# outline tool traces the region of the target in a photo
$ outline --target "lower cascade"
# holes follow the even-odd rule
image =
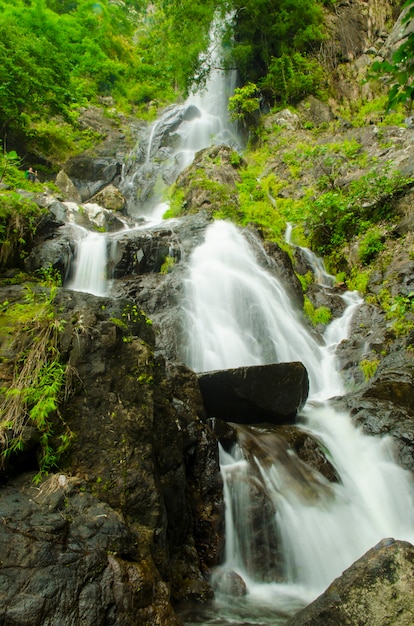
[[[299,428],[317,441],[330,463],[335,478],[330,480],[304,463],[283,441],[271,425],[238,426],[238,444],[229,450],[219,449],[226,510],[226,537],[225,562],[214,572],[212,581],[216,591],[215,605],[200,614],[186,616],[185,624],[283,624],[289,616],[323,592],[333,580],[370,548],[386,537],[414,541],[414,512],[411,474],[395,464],[391,437],[379,439],[367,436],[354,426],[349,415],[335,409],[328,399],[345,393],[335,355],[336,346],[347,337],[350,321],[361,300],[356,293],[344,292],[345,312],[326,328],[323,346],[317,343],[294,308],[274,273],[262,268],[256,259],[257,251],[232,224],[217,221],[208,228],[205,240],[191,255],[185,287],[184,305],[187,332],[183,355],[188,364],[197,371],[288,361],[302,361],[308,370],[310,385],[309,399],[297,420]]]

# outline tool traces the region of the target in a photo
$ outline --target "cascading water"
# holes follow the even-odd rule
[[[196,249],[192,256],[188,278],[185,283],[186,296],[184,301],[186,340],[183,344],[182,358],[194,371],[204,371],[242,366],[294,361],[300,358],[307,368],[314,393],[326,389],[329,384],[326,373],[321,371],[319,365],[326,355],[321,346],[314,340],[301,322],[299,315],[293,308],[281,283],[275,275],[260,267],[256,260],[254,251],[239,231],[229,223],[219,221],[213,224],[206,233],[205,243]],[[339,376],[335,384],[339,386]]]
[[[335,347],[346,335],[353,309],[360,303],[356,294],[344,294],[346,308],[343,317],[329,325],[322,345],[310,334],[292,305],[276,275],[258,263],[257,257],[265,255],[258,242],[247,242],[239,230],[227,223],[217,222],[208,229],[204,243],[192,255],[185,287],[183,359],[195,372],[285,361],[303,361],[310,378],[310,400],[300,416],[302,430],[318,440],[327,452],[339,482],[331,482],[307,466],[282,444],[275,431],[262,427],[240,429],[240,445],[230,453],[221,450],[221,463],[225,489],[226,513],[226,559],[221,570],[235,572],[247,587],[247,595],[237,601],[225,595],[225,587],[218,586],[217,603],[212,615],[198,616],[195,622],[206,624],[282,624],[293,611],[311,600],[361,554],[385,536],[413,540],[412,477],[393,462],[391,440],[369,438],[353,427],[349,416],[335,412],[326,399],[344,392],[341,378],[336,366]],[[227,72],[215,70],[201,93],[191,96],[182,107],[172,107],[149,129],[148,138],[125,166],[121,191],[126,196],[129,214],[159,221],[167,207],[162,202],[162,192],[193,159],[195,152],[214,143],[225,142],[236,147],[238,143],[227,117],[227,100],[234,86]],[[71,288],[100,295],[106,292],[106,256],[108,235],[87,234],[81,241]],[[252,497],[264,504],[262,518],[249,521],[247,512],[253,508]],[[214,24],[209,56],[217,49],[218,30]],[[324,270],[319,273],[326,285],[331,285]],[[257,535],[261,538],[258,554]]]
[[[146,140],[139,143],[134,152],[124,165],[123,177],[120,188],[126,200],[129,214],[144,216],[148,219],[161,219],[168,207],[162,200],[163,193],[185,167],[192,163],[196,152],[211,145],[223,143],[237,148],[241,145],[234,126],[230,120],[227,107],[229,97],[233,94],[236,82],[236,72],[221,70],[223,51],[221,43],[223,27],[233,19],[230,14],[225,21],[217,16],[211,27],[209,48],[200,60],[202,74],[206,67],[211,68],[203,88],[194,88],[193,92],[182,105],[168,107],[156,122],[150,127]]]
[[[236,72],[220,69],[223,51],[221,46],[223,27],[230,22],[233,16],[229,15],[224,21],[218,17],[214,20],[210,30],[210,39],[209,48],[200,60],[202,73],[207,67],[212,68],[203,88],[195,91],[182,105],[168,107],[161,117],[149,128],[146,141],[140,142],[123,167],[123,175],[120,188],[127,202],[127,213],[134,219],[145,221],[139,226],[135,223],[132,228],[145,228],[161,221],[169,205],[163,201],[163,193],[183,169],[192,162],[197,151],[214,144],[223,143],[237,148],[241,143],[234,126],[230,120],[227,108],[228,99],[233,93],[236,81]],[[108,261],[104,253],[106,247],[105,235],[92,232],[88,238],[78,237],[76,243],[76,252],[71,272],[73,276],[66,286],[75,290],[84,291],[98,295],[105,295],[107,283],[105,278]],[[106,240],[112,239],[108,233]]]
[[[106,245],[107,247],[106,237],[100,233],[94,233],[83,229],[79,229],[80,235],[76,242],[76,247],[77,251],[75,257],[73,276],[66,284],[67,288],[100,296],[105,296],[107,289],[106,265],[107,261]]]
[[[348,415],[335,411],[329,403],[329,398],[344,392],[335,357],[335,346],[347,336],[351,315],[361,301],[357,294],[348,292],[343,295],[346,306],[343,316],[328,327],[323,346],[317,344],[294,309],[277,278],[258,263],[253,249],[234,225],[217,221],[209,227],[203,244],[195,250],[190,260],[184,303],[186,336],[183,357],[192,368],[198,371],[285,361],[302,361],[308,370],[310,381],[309,400],[299,418],[301,429],[318,441],[326,453],[338,478],[337,482],[328,480],[305,464],[288,449],[273,427],[238,427],[240,444],[231,452],[220,451],[226,509],[226,561],[214,575],[217,582],[223,579],[223,572],[231,572],[246,583],[247,595],[238,600],[226,595],[226,585],[217,584],[217,601],[211,612],[185,622],[208,624],[283,624],[287,616],[316,597],[348,566],[385,536],[414,541],[414,507],[411,474],[395,464],[391,438],[376,439],[367,436],[354,427]],[[272,507],[272,515],[267,514],[260,523],[249,516],[264,492]],[[255,557],[259,542],[261,553]]]

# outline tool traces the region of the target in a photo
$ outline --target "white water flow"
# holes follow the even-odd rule
[[[78,226],[77,230],[80,236],[75,242],[76,249],[73,264],[73,275],[66,285],[67,288],[100,296],[106,295],[107,291],[107,242],[105,234],[101,233],[92,232]]]
[[[233,95],[236,84],[236,71],[225,71],[222,66],[223,49],[221,45],[222,37],[222,30],[233,18],[229,15],[226,20],[216,18],[213,22],[210,32],[210,43],[207,51],[202,57],[202,68],[207,65],[211,68],[204,88],[198,89],[188,97],[186,104],[194,106],[199,111],[199,115],[181,125],[178,131],[181,141],[176,154],[182,170],[191,164],[197,151],[212,145],[221,143],[234,146],[239,145],[239,139],[229,117],[228,106],[229,97]]]
[[[196,152],[215,144],[225,144],[237,148],[240,144],[240,139],[237,135],[234,125],[230,120],[228,110],[228,99],[233,94],[236,83],[236,72],[224,70],[222,59],[223,55],[222,39],[224,30],[233,18],[229,15],[226,19],[216,17],[211,24],[208,49],[200,58],[200,75],[206,73],[207,79],[200,88],[195,81],[192,93],[182,105],[167,108],[149,129],[144,159],[132,160],[137,164],[123,175],[121,189],[128,201],[128,208],[131,214],[143,216],[147,219],[161,221],[169,205],[162,201],[165,190],[184,169],[193,162]],[[146,199],[142,200],[142,183],[145,179],[154,181],[151,193],[143,192]]]
[[[268,427],[239,427],[240,445],[231,453],[220,450],[226,508],[226,561],[222,569],[236,571],[247,584],[248,595],[243,600],[243,615],[247,604],[251,604],[251,616],[236,623],[241,624],[261,614],[261,624],[280,624],[277,614],[289,615],[298,609],[298,598],[303,605],[311,601],[362,554],[386,536],[414,541],[413,477],[394,462],[391,438],[370,438],[353,426],[349,415],[335,411],[327,399],[344,392],[335,356],[335,346],[347,336],[352,313],[361,301],[358,295],[348,292],[343,296],[347,306],[344,315],[328,327],[323,345],[318,345],[303,323],[275,275],[259,265],[252,249],[234,225],[217,221],[209,227],[204,243],[193,252],[185,288],[185,319],[187,338],[184,357],[189,366],[198,371],[286,361],[302,361],[308,370],[310,381],[309,401],[300,417],[300,427],[318,441],[339,477],[338,482],[332,482],[302,462],[277,434],[277,428]],[[253,522],[248,513],[254,508],[254,494],[248,484],[259,486],[259,493],[265,492],[274,509],[271,521],[265,518],[259,532],[257,519]],[[275,552],[274,537],[278,537],[277,549],[281,572],[270,581],[267,566],[275,558],[259,556],[264,570],[252,565],[259,534],[262,542]],[[221,596],[221,611],[238,601]],[[269,618],[263,614],[271,610]]]
[[[332,287],[334,284],[334,277],[327,273],[322,258],[317,257],[310,249],[299,246],[295,246],[301,250],[304,257],[312,268],[315,281],[319,284],[328,287]],[[286,229],[285,238],[288,244],[294,246],[292,239],[292,224],[288,224]]]

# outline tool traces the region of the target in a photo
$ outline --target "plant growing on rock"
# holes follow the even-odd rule
[[[380,360],[378,359],[365,359],[360,362],[360,367],[364,375],[365,382],[371,379],[374,375],[377,369],[380,362]]]
[[[375,62],[372,67],[372,77],[385,79],[389,87],[387,109],[390,110],[399,104],[403,103],[408,114],[411,114],[414,98],[414,32],[408,32],[407,36],[403,38],[403,42],[393,54],[390,61]],[[414,2],[410,0],[403,5],[406,11],[402,21],[403,26],[407,26],[414,18]]]
[[[53,467],[57,464],[59,458],[69,445],[73,434],[60,417],[59,410],[59,403],[68,391],[69,367],[61,362],[58,344],[59,335],[63,328],[63,323],[55,314],[53,303],[56,292],[56,286],[46,286],[43,280],[43,287],[32,289],[31,285],[26,286],[25,304],[4,302],[1,309],[3,340],[8,346],[8,353],[13,354],[14,365],[10,384],[0,390],[0,444],[1,452],[0,463],[4,467],[13,455],[35,445],[39,446],[39,471],[35,478],[36,482]]]
[[[318,324],[326,325],[330,322],[331,318],[331,312],[329,308],[324,306],[319,307],[315,308],[307,296],[304,296],[304,312],[310,321],[312,325],[316,327]]]

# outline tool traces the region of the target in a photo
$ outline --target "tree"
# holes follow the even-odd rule
[[[314,0],[232,0],[236,11],[235,26],[235,43],[233,51],[233,57],[243,83],[251,82],[257,84],[268,101],[293,101],[298,97],[303,97],[310,93],[315,93],[314,88],[320,77],[312,75],[318,64],[311,56],[317,49],[324,37],[324,16],[321,2]],[[300,81],[286,75],[291,71],[301,73]]]

